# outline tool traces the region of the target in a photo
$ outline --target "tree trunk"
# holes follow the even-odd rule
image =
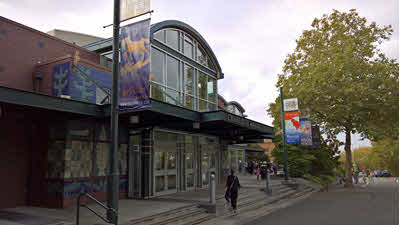
[[[346,134],[345,150],[346,154],[346,171],[345,187],[353,187],[352,174],[352,164],[351,145],[351,130],[348,128],[347,127],[345,132]]]

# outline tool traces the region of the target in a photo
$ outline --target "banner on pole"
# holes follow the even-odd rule
[[[119,108],[122,110],[142,109],[151,107],[150,94],[150,39],[149,41],[150,33],[150,19],[140,21],[121,28],[120,51],[120,73]]]
[[[299,112],[287,112],[285,113],[284,114],[285,123],[286,139],[286,143],[291,144],[299,144],[300,140],[300,127],[299,116]]]
[[[298,109],[298,99],[296,98],[291,98],[289,99],[284,99],[283,102],[284,107],[283,111],[286,112],[293,111],[297,111]]]
[[[317,148],[320,147],[321,142],[320,137],[320,129],[318,125],[314,125],[316,126],[312,126],[312,141],[313,147]]]
[[[313,144],[312,139],[312,132],[311,121],[309,120],[300,120],[300,139],[301,145],[311,146]]]
[[[120,3],[120,21],[125,20],[136,16],[150,11],[150,0],[121,0]]]
[[[300,120],[304,120],[302,119],[306,120],[310,119],[310,109],[306,107],[307,108],[301,109],[299,110],[300,118]]]

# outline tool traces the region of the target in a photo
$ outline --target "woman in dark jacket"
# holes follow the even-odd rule
[[[231,202],[231,205],[234,213],[236,213],[237,205],[238,191],[240,188],[241,187],[240,184],[238,177],[236,175],[234,170],[231,170],[231,175],[228,176],[226,184],[225,193],[225,198],[227,201],[227,203]]]

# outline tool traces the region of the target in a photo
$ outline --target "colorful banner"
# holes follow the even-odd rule
[[[121,36],[120,43],[121,47],[120,54],[120,75],[119,106],[121,110],[143,109],[151,107],[150,94],[150,39],[149,41],[150,33],[150,19],[140,21],[121,28]]]
[[[125,20],[139,15],[150,11],[150,0],[121,0],[120,3],[120,21]]]
[[[291,144],[299,144],[300,142],[300,129],[299,116],[299,112],[286,112],[285,114],[284,112],[285,125],[286,139],[286,143]]]
[[[312,127],[312,139],[313,147],[317,148],[320,147],[321,142],[320,137],[320,129],[318,125],[316,125]]]
[[[309,120],[300,120],[300,137],[301,145],[311,146],[313,144],[312,141],[312,132],[311,121]]]

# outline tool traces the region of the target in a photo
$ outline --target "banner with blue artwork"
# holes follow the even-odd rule
[[[151,107],[150,94],[150,80],[149,82],[150,74],[150,19],[131,24],[121,28],[120,47],[120,76],[119,99],[119,108],[122,110],[142,109]]]
[[[301,145],[311,146],[313,144],[312,141],[312,132],[311,121],[309,120],[300,120],[300,139]]]
[[[112,76],[108,73],[94,68],[90,66],[81,64],[77,64],[76,68],[72,72],[71,67],[71,62],[68,62],[57,64],[52,67],[52,96],[62,97],[63,96],[75,100],[83,101],[92,103],[97,104],[106,104],[110,102],[108,96],[110,93],[112,81]],[[100,86],[101,88],[97,87]]]
[[[299,112],[285,112],[284,115],[285,123],[286,143],[289,144],[299,144],[300,142],[300,129],[299,116]]]

